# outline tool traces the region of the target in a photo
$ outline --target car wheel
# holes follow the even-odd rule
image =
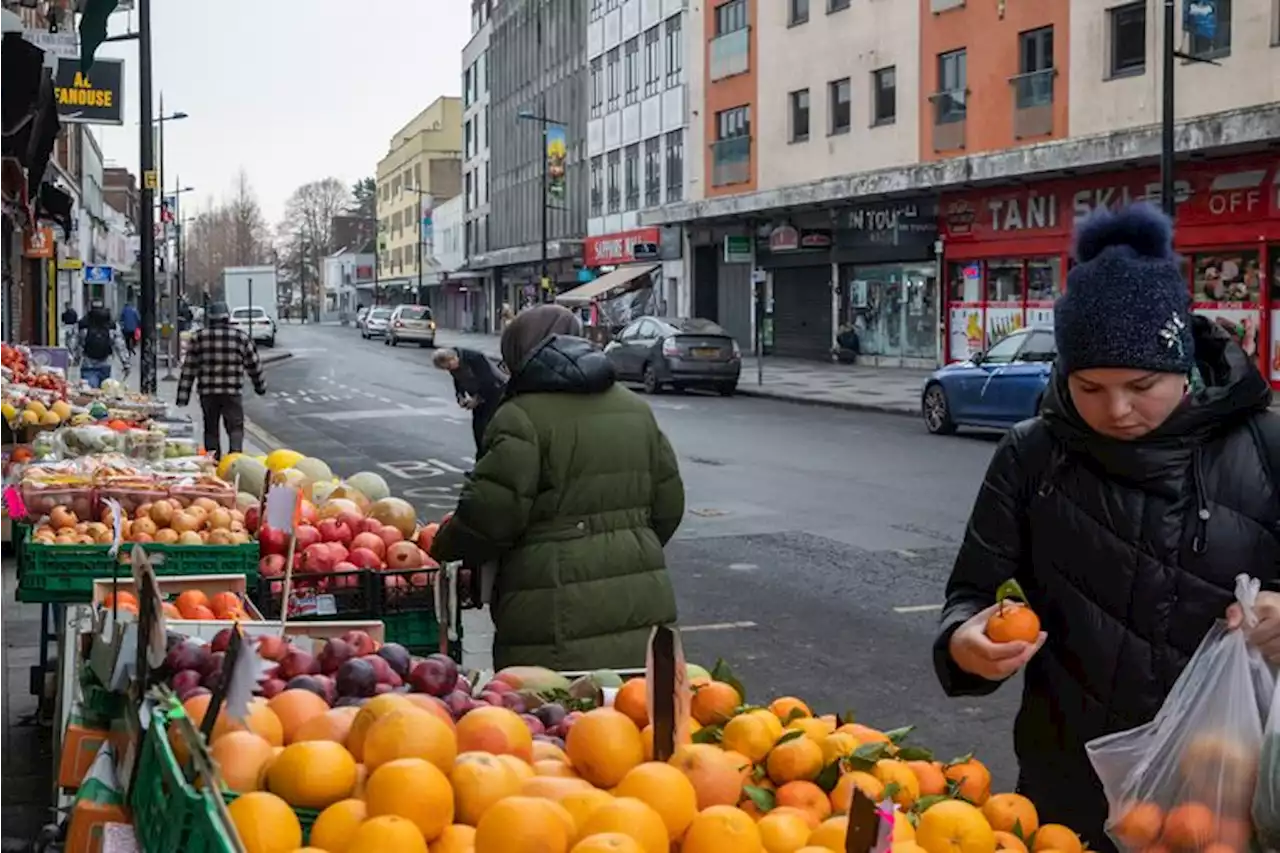
[[[934,383],[927,387],[924,394],[922,406],[922,413],[926,426],[930,433],[938,435],[949,435],[955,433],[957,428],[951,416],[945,391],[940,384]]]
[[[736,392],[736,383],[731,384],[725,384],[718,386],[717,390],[720,395],[724,397],[732,397]]]
[[[643,368],[642,379],[643,387],[646,393],[651,394],[658,394],[661,390],[661,384],[658,379],[656,372],[652,362],[647,362]]]

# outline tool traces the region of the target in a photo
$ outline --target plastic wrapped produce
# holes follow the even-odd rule
[[[125,451],[125,438],[123,434],[99,424],[66,427],[58,431],[66,456],[81,456],[100,453],[117,453]]]
[[[163,456],[167,459],[198,456],[200,448],[199,443],[193,438],[181,438],[172,436],[165,438]]]
[[[132,458],[152,462],[159,462],[166,458],[166,438],[163,432],[140,429],[132,429],[124,433],[126,453]]]
[[[121,507],[132,516],[142,504],[152,503],[168,496],[166,487],[154,477],[149,475],[135,475],[131,476],[111,476],[100,478],[98,482],[97,495],[100,500],[112,499],[120,503]]]
[[[214,475],[206,474],[196,477],[187,477],[173,483],[169,489],[169,495],[178,500],[185,506],[191,505],[196,499],[207,498],[229,509],[236,509],[236,493],[234,487]]]

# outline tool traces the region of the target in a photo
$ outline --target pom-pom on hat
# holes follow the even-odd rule
[[[1060,368],[1066,373],[1084,369],[1109,367],[1189,374],[1194,364],[1194,345],[1190,327],[1188,287],[1172,245],[1173,229],[1170,219],[1150,204],[1138,203],[1116,211],[1101,209],[1081,221],[1076,228],[1074,254],[1077,263],[1068,276],[1066,291],[1055,303],[1054,325]]]

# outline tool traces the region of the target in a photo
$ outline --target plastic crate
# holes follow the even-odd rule
[[[127,556],[134,543],[124,543],[116,560],[109,556],[109,545],[46,545],[31,542],[28,536],[22,547],[22,569],[17,594],[18,601],[30,603],[88,603],[92,601],[93,579],[132,576]],[[168,545],[149,543],[145,546],[148,553],[165,555],[163,561],[154,565],[159,576],[243,574],[250,589],[257,583],[259,546],[255,541],[240,545]]]
[[[366,620],[375,618],[375,573],[366,569],[344,572],[312,573],[294,573],[292,577],[290,621],[341,620]],[[284,580],[280,577],[260,577],[255,588],[254,603],[266,620],[280,619]]]
[[[393,642],[404,646],[411,654],[423,656],[439,652],[439,634],[440,626],[433,613],[415,612],[405,612],[382,617],[385,633],[385,642]],[[448,652],[449,656],[460,663],[462,659],[462,629],[459,623],[457,632],[459,636],[458,640],[450,642]]]
[[[310,833],[314,824],[320,813],[318,810],[299,808],[295,807],[294,811],[298,818],[302,829],[302,836],[303,846],[306,846],[310,840]],[[235,792],[223,791],[223,799],[230,805],[239,796]]]
[[[435,585],[442,574],[439,569],[410,569],[377,572],[374,577],[375,617],[384,623],[387,641],[404,645],[411,653],[421,655],[439,652],[440,629],[435,602]],[[449,655],[457,660],[461,661],[461,610],[474,607],[480,596],[470,578],[474,576],[478,581],[478,572],[471,572],[466,583],[459,581],[453,619],[459,639],[450,643]]]

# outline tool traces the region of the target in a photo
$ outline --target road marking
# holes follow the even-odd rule
[[[381,402],[389,404],[393,402],[390,398],[382,396],[378,396],[377,399]]]
[[[901,614],[907,614],[942,611],[944,604],[926,604],[924,605],[916,605],[893,607],[894,612]]]
[[[700,517],[705,518],[722,517],[728,515],[727,511],[710,508],[702,508],[689,510],[689,514]]]
[[[757,627],[757,623],[753,621],[737,621],[733,622],[714,623],[699,625],[683,626],[679,628],[681,633],[732,630],[739,629],[744,629]]]
[[[731,571],[755,571],[760,567],[756,564],[748,563],[732,563],[727,566]]]
[[[404,409],[397,408],[386,410],[321,413],[303,413],[296,417],[314,418],[332,422],[339,422],[386,419],[394,419],[398,417],[427,417],[438,418],[460,423],[465,419],[454,413],[443,409]]]
[[[914,559],[919,558],[920,555],[915,552],[908,549],[891,549],[893,553],[897,554],[899,556],[909,559]]]

